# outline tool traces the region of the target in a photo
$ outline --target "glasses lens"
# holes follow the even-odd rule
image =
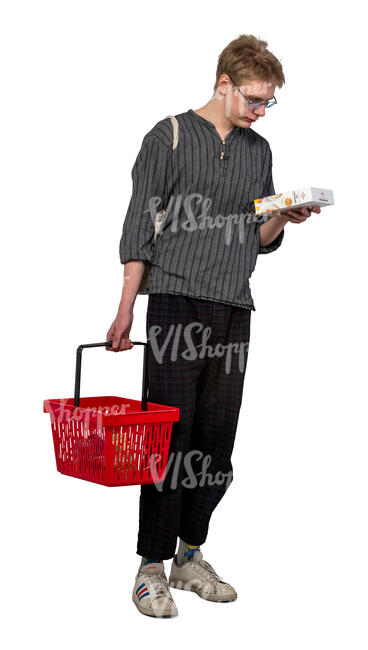
[[[273,98],[269,100],[264,101],[266,102],[261,102],[249,101],[248,104],[252,109],[256,108],[262,105],[263,105],[267,108],[275,104],[276,102],[277,101]]]

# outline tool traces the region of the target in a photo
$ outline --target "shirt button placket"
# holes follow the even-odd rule
[[[225,161],[223,161],[225,153],[225,148],[226,144],[225,143],[225,139],[221,139],[222,145],[224,145],[220,153],[220,164],[221,168],[220,171],[221,175],[224,175],[225,174],[226,168]]]

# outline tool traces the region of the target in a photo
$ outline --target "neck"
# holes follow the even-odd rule
[[[196,113],[215,124],[217,130],[224,133],[228,133],[232,129],[234,125],[226,114],[225,111],[225,102],[220,99],[211,98],[207,103],[200,108],[195,110]]]

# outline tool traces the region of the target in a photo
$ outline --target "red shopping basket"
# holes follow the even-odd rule
[[[82,353],[84,348],[97,347],[111,347],[112,341],[82,345],[77,348],[74,398],[43,400],[43,411],[50,413],[57,470],[63,474],[107,486],[135,485],[162,482],[165,476],[173,422],[179,420],[180,408],[147,402],[148,378],[148,360],[149,344],[145,342],[131,341],[136,345],[144,345],[142,401],[110,396],[80,398],[80,388]]]

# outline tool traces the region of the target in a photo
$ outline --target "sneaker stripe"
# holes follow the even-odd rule
[[[139,601],[142,601],[140,600],[144,598],[144,597],[149,595],[149,593],[146,589],[146,593],[141,593],[143,594],[139,596]]]
[[[141,588],[145,586],[145,583],[142,583],[136,590],[136,594],[138,594],[138,590],[139,592]]]
[[[137,596],[139,597],[142,592],[148,589],[147,588],[145,585],[138,593]]]
[[[139,601],[143,595],[143,594],[148,596],[149,592],[146,586],[144,586],[137,594]],[[146,592],[148,593],[145,593]]]

